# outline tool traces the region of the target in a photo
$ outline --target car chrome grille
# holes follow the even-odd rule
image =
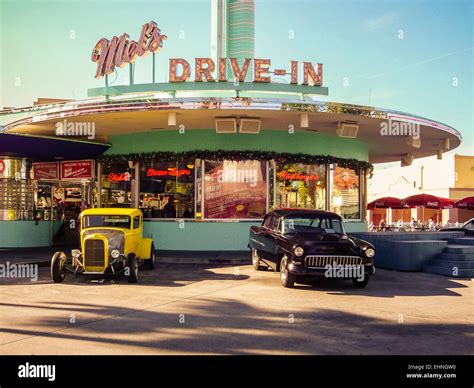
[[[338,265],[362,265],[362,258],[355,256],[341,256],[333,255],[335,256],[325,255],[319,256],[305,256],[305,263],[307,267],[318,268],[323,268],[327,265],[334,265],[335,262],[337,266]]]
[[[85,266],[104,266],[105,262],[104,251],[104,241],[99,239],[89,239],[85,241],[84,254],[84,262]]]

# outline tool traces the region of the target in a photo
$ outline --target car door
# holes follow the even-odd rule
[[[251,230],[250,241],[251,239],[251,247],[257,249],[259,256],[263,259],[270,258],[273,251],[273,239],[271,236],[272,231],[271,227],[273,222],[274,216],[272,215],[267,215],[264,219],[263,224],[259,227],[252,227]]]

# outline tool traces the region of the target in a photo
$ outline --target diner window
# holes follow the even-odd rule
[[[102,190],[101,194],[102,198],[102,207],[131,207],[132,200],[131,199],[131,194],[132,170],[129,166],[127,161],[122,162],[104,163],[102,169]]]
[[[260,219],[264,217],[267,209],[267,163],[258,161],[248,160],[250,161],[206,161],[204,169],[204,218],[213,219]]]
[[[340,167],[336,165],[331,165],[330,176],[332,185],[330,206],[330,210],[338,214],[345,219],[360,219],[360,177],[355,170]]]
[[[276,207],[289,208],[321,209],[325,209],[326,193],[326,165],[285,164],[278,167],[276,171]]]
[[[195,179],[195,161],[179,162],[165,162],[153,160],[141,162],[140,171],[140,208],[144,214],[144,218],[194,218],[194,201]]]

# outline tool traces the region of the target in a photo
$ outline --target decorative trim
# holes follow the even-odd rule
[[[164,161],[184,161],[196,159],[200,159],[214,161],[230,160],[237,161],[251,160],[268,161],[273,160],[278,164],[295,163],[324,165],[325,164],[336,164],[340,167],[354,169],[358,175],[360,171],[364,171],[370,174],[373,170],[373,165],[369,162],[343,158],[335,157],[327,155],[313,155],[301,153],[296,154],[290,153],[280,153],[268,151],[255,151],[251,150],[237,151],[231,151],[219,150],[215,151],[203,150],[194,150],[196,151],[176,152],[158,152],[109,155],[103,154],[98,157],[98,161],[103,162],[108,162],[141,161],[154,159]]]

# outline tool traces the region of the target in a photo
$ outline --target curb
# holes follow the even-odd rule
[[[197,265],[251,265],[251,260],[247,258],[237,259],[203,259],[181,258],[167,257],[161,258],[157,257],[156,262],[162,264],[174,264]],[[50,260],[45,261],[16,262],[11,261],[12,264],[23,265],[38,265],[38,267],[50,267]]]
[[[208,259],[199,259],[187,258],[165,257],[157,257],[156,260],[157,263],[166,264],[183,264],[218,265],[251,265],[251,260],[247,258],[235,259],[214,259],[216,258]]]

